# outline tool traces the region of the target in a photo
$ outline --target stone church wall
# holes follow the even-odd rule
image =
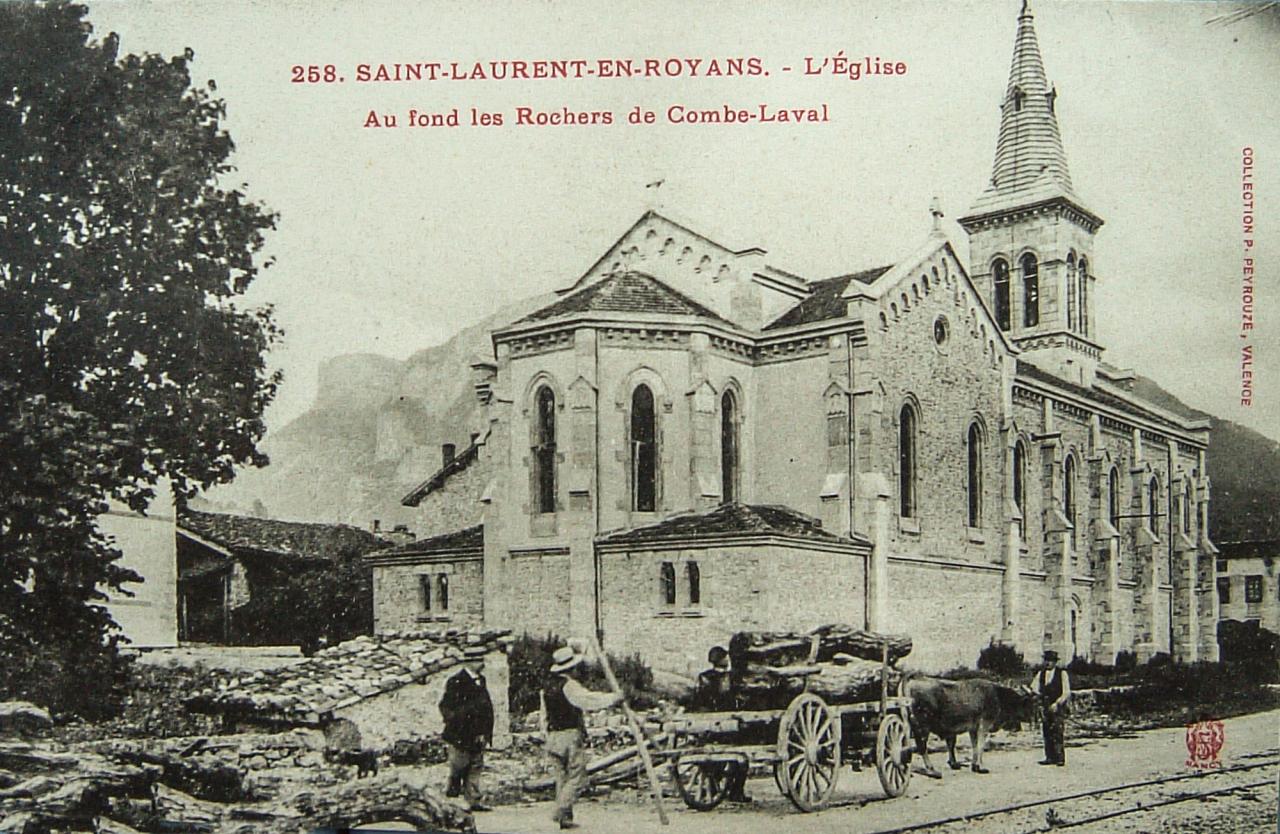
[[[982,648],[1001,635],[1001,583],[1004,572],[1000,568],[941,564],[935,560],[914,560],[890,559],[890,604],[891,630],[911,634],[915,647],[904,663],[909,667],[930,672],[940,672],[958,666],[973,667]]]
[[[379,632],[403,631],[440,626],[444,627],[477,628],[483,626],[483,567],[480,558],[451,562],[436,562],[413,565],[380,565],[373,569],[374,619]],[[443,574],[449,575],[448,588],[448,611],[423,611],[419,576]]]

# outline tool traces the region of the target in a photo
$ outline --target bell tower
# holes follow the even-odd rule
[[[970,238],[970,275],[983,294],[999,324],[1023,353],[1021,357],[1076,384],[1091,385],[1103,350],[1096,337],[1093,288],[1096,277],[1092,241],[1103,220],[1086,208],[1073,189],[1056,116],[1057,91],[1047,80],[1035,33],[1033,16],[1025,0],[1019,15],[1008,85],[1000,105],[1001,116],[992,175],[988,186],[960,222]]]

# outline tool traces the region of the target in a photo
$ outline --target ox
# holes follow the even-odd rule
[[[925,775],[941,779],[941,775],[930,763],[927,746],[930,734],[935,734],[946,742],[948,750],[948,764],[953,769],[960,769],[956,756],[956,736],[962,732],[968,732],[972,744],[971,769],[976,773],[989,773],[982,765],[982,757],[988,734],[1001,729],[1018,729],[1021,722],[1030,720],[1035,699],[1026,687],[1016,689],[980,679],[954,681],[925,677],[907,678],[901,685],[901,694],[911,700],[911,722],[916,750],[920,753]]]

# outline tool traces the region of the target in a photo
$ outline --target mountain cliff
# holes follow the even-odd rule
[[[244,471],[232,485],[218,489],[193,506],[284,519],[338,522],[368,527],[375,518],[386,527],[402,523],[415,529],[416,511],[400,506],[400,498],[440,468],[445,442],[464,450],[472,432],[482,430],[468,366],[478,358],[492,358],[490,332],[548,302],[548,296],[522,301],[459,333],[445,343],[421,351],[402,361],[369,354],[345,355],[328,360],[320,366],[318,394],[313,408],[267,438],[263,446],[273,462],[267,469]],[[1149,378],[1136,377],[1133,392],[1168,409],[1210,419],[1213,429],[1206,463],[1212,486],[1210,529],[1213,540],[1280,539],[1280,444],[1251,429],[1188,407]]]

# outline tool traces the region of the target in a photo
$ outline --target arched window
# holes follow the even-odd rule
[[[670,562],[662,562],[660,566],[660,591],[662,603],[668,606],[674,606],[676,602],[676,580],[674,563]]]
[[[1013,94],[1014,111],[1019,112],[1022,110],[1025,94],[1019,87],[1015,87]]]
[[[700,569],[697,561],[690,561],[686,563],[686,570],[689,592],[689,605],[695,606],[700,604]]]
[[[1108,505],[1109,519],[1112,526],[1118,529],[1120,523],[1119,474],[1117,468],[1113,467],[1110,471],[1108,478]]]
[[[1067,312],[1067,326],[1069,330],[1076,330],[1078,302],[1077,297],[1076,264],[1074,253],[1069,253],[1067,260],[1067,296],[1066,300]]]
[[[1150,531],[1154,534],[1158,534],[1159,502],[1159,482],[1154,476],[1150,481],[1148,487],[1148,522]]]
[[[1080,335],[1089,336],[1088,302],[1088,264],[1086,258],[1081,257],[1077,268],[1079,303],[1078,323]]]
[[[972,528],[982,527],[982,480],[983,441],[981,427],[975,422],[969,427],[967,440],[968,452],[967,483],[968,501],[968,525]]]
[[[1020,533],[1025,539],[1026,531],[1026,453],[1024,444],[1019,440],[1015,445],[1013,453],[1013,496],[1015,505],[1019,513],[1019,527]]]
[[[536,398],[536,428],[533,455],[535,470],[534,480],[537,492],[536,508],[538,513],[555,513],[556,481],[555,475],[556,459],[556,405],[554,392],[548,386],[543,386],[538,391]]]
[[[642,384],[635,389],[632,396],[631,423],[631,442],[632,510],[636,512],[654,512],[656,508],[657,455],[656,442],[657,433],[654,397],[649,387]]]
[[[917,417],[914,409],[909,403],[902,407],[899,418],[899,483],[900,517],[905,518],[915,518],[917,511],[916,486],[916,477],[917,455],[916,451],[917,429]]]
[[[1039,304],[1038,263],[1036,257],[1030,252],[1021,257],[1021,264],[1024,298],[1024,327],[1033,327],[1039,324]]]
[[[449,575],[441,573],[437,579],[437,602],[438,610],[443,611],[448,611],[449,607]]]
[[[724,502],[738,501],[739,453],[739,436],[737,403],[734,393],[730,390],[726,390],[722,397],[721,408],[721,458],[722,480],[722,498]]]
[[[998,325],[1002,331],[1009,331],[1011,324],[1009,274],[1009,265],[1003,258],[996,260],[993,265],[995,314]]]
[[[1185,534],[1190,534],[1191,530],[1191,524],[1193,497],[1189,480],[1184,486],[1184,490],[1182,512],[1182,529]]]
[[[1076,502],[1075,469],[1074,458],[1068,454],[1063,466],[1063,500],[1064,514],[1074,530],[1076,524]]]

